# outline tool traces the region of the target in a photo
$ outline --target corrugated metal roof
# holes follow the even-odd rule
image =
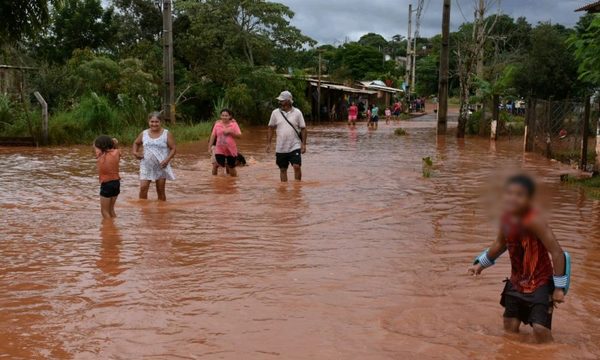
[[[361,81],[362,86],[367,87],[365,88],[376,90],[388,92],[395,92],[393,93],[399,92],[403,92],[403,90],[391,87],[379,85],[378,82],[380,81]]]
[[[322,88],[326,88],[330,89],[343,91],[352,93],[356,93],[372,95],[377,93],[377,91],[373,91],[361,89],[358,89],[342,85],[340,85],[329,83],[323,83],[322,81],[321,86]],[[315,82],[311,81],[310,84],[315,87],[318,86],[318,82]]]
[[[597,2],[592,3],[575,10],[576,12],[583,11],[592,11],[590,10],[600,11],[600,1],[595,1]]]

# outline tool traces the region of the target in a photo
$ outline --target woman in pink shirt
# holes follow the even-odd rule
[[[213,175],[217,175],[219,166],[220,167],[226,168],[228,174],[234,177],[237,176],[236,165],[236,159],[238,155],[236,140],[242,136],[241,131],[236,121],[233,119],[231,110],[223,109],[221,112],[220,119],[214,125],[210,140],[208,149],[209,153],[213,151],[216,161],[213,165]],[[214,143],[214,151],[212,148]]]

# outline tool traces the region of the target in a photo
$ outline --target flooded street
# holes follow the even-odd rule
[[[303,167],[305,182],[280,185],[273,154],[264,154],[266,130],[249,128],[238,146],[251,165],[239,170],[239,178],[212,177],[205,143],[181,145],[173,167],[178,180],[167,183],[167,203],[158,203],[153,188],[148,202],[138,202],[138,163],[127,148],[121,165],[122,191],[116,206],[118,217],[113,225],[101,223],[97,177],[92,147],[0,150],[0,359],[503,359],[600,359],[600,201],[588,199],[580,188],[559,184],[560,166],[534,154],[523,156],[521,139],[499,141],[493,149],[486,139],[467,139],[463,145],[450,135],[444,143],[436,144],[434,123],[418,121],[403,124],[410,135],[398,138],[383,122],[378,130],[370,133],[362,122],[356,131],[340,124],[309,128],[309,144]],[[549,195],[550,223],[560,243],[573,257],[573,284],[566,301],[554,314],[554,344],[534,345],[529,327],[516,337],[504,336],[499,294],[510,269],[507,255],[479,279],[466,276],[467,265],[495,238],[497,227],[486,204],[498,197],[485,193],[498,168],[520,166],[538,175]],[[421,158],[431,156],[435,164],[434,177],[425,180],[421,173]]]

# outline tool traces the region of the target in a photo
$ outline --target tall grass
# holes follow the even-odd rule
[[[5,94],[0,94],[0,129],[4,128],[12,122],[13,118],[13,105],[9,98]]]
[[[59,112],[52,114],[49,120],[49,140],[51,145],[61,145],[90,144],[99,134],[106,134],[116,138],[123,144],[132,144],[142,130],[147,128],[146,118],[148,113],[143,106],[135,105],[129,108],[126,101],[122,101],[115,106],[111,105],[109,100],[101,96],[92,94],[83,98],[72,110]],[[0,136],[32,136],[38,139],[41,137],[41,115],[39,111],[28,113],[34,128],[30,131],[26,116],[22,114],[13,117],[12,111],[6,126],[0,126]],[[187,142],[200,140],[209,136],[212,129],[212,122],[204,122],[200,123],[179,123],[174,125],[164,124],[173,134],[177,142]],[[3,107],[0,97],[0,121],[2,114]]]

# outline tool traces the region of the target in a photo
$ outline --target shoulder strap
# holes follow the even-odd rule
[[[289,124],[300,139],[301,141],[302,139],[301,133],[296,130],[296,129],[288,119],[282,110],[279,110],[281,114],[287,123]]]

